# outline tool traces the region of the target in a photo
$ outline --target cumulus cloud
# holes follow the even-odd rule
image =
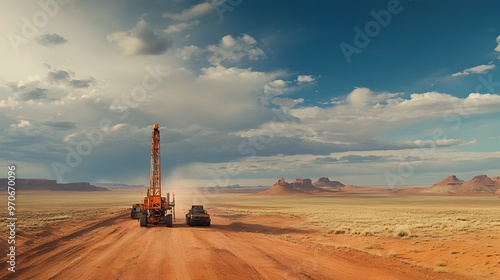
[[[176,50],[177,56],[184,60],[189,60],[193,57],[199,57],[204,51],[204,50],[198,47],[193,45],[190,45]]]
[[[6,107],[14,108],[19,107],[20,103],[19,100],[16,100],[18,99],[11,96],[10,96],[6,98],[8,99],[4,99],[0,100],[0,108],[8,108]]]
[[[163,17],[178,21],[187,21],[204,15],[210,12],[213,8],[213,7],[210,3],[206,2],[189,7],[191,8],[186,9],[179,13],[172,13],[168,12],[163,14]]]
[[[74,88],[87,88],[91,86],[95,81],[95,79],[91,77],[86,79],[75,79],[74,76],[75,74],[71,72],[62,70],[52,70],[54,71],[50,71],[47,75],[47,80],[51,83],[67,84],[68,85]]]
[[[242,34],[236,38],[230,35],[223,36],[218,44],[209,45],[203,48],[193,45],[185,46],[176,50],[177,56],[184,60],[190,59],[194,57],[200,57],[202,53],[207,55],[203,57],[206,59],[213,65],[219,65],[227,63],[236,63],[245,59],[250,60],[257,60],[266,58],[264,51],[257,46],[257,41],[251,36],[247,34]]]
[[[35,39],[39,45],[40,45],[48,47],[53,46],[60,45],[65,43],[68,42],[66,39],[59,35],[55,33],[45,33]]]
[[[365,142],[370,139],[375,139],[381,135],[426,120],[437,119],[441,120],[442,126],[456,129],[468,115],[499,112],[500,104],[500,95],[472,93],[464,99],[444,93],[436,92],[414,93],[407,98],[398,93],[378,93],[366,88],[356,88],[346,96],[346,103],[327,104],[321,107],[313,105],[296,107],[290,101],[273,103],[281,106],[292,117],[284,124],[286,128],[273,134],[285,137],[306,139],[317,142],[346,145],[352,149],[409,149],[418,147],[418,144],[428,144],[428,142],[414,141],[395,143],[387,142],[383,143],[375,141]],[[239,135],[247,137],[257,137],[265,134],[273,124],[268,122],[259,128],[246,131],[241,131]],[[438,146],[443,147],[460,145],[471,143],[460,139],[439,139],[433,142]]]
[[[301,103],[305,100],[302,98],[295,99],[279,98],[278,96],[296,91],[303,87],[303,84],[308,83],[315,81],[313,77],[309,75],[300,75],[297,79],[291,80],[277,79],[270,82],[265,85],[264,86],[262,95],[260,97],[260,101],[262,105],[266,105],[273,104],[278,105],[283,108],[289,109]]]
[[[134,28],[125,32],[119,32],[113,33],[107,36],[108,41],[116,43],[124,55],[157,55],[162,54],[170,47],[172,43],[163,32],[154,29],[143,19],[139,20]]]
[[[497,45],[495,49],[495,51],[500,52],[500,34],[496,39]]]
[[[182,22],[168,26],[164,31],[167,34],[169,34],[183,31],[199,24],[199,21],[197,20],[193,20],[195,21],[186,22]]]
[[[472,74],[481,74],[486,73],[490,70],[494,69],[496,67],[494,63],[493,65],[493,62],[489,62],[491,63],[485,65],[481,65],[473,67],[466,69],[463,71],[455,73],[451,75],[453,77],[464,76]]]
[[[261,106],[257,99],[265,84],[279,78],[284,72],[266,72],[256,71],[249,68],[227,67],[217,65],[200,69],[200,73],[185,72],[181,75],[171,79],[161,85],[157,94],[151,94],[149,99],[140,105],[147,111],[152,111],[148,108],[163,108],[150,113],[157,114],[159,119],[173,120],[182,115],[182,123],[202,125],[204,127],[216,128],[228,132],[236,127],[247,127],[262,123],[272,118],[272,115],[268,108]],[[175,126],[181,122],[172,122],[171,126]],[[191,112],[186,115],[186,108]]]
[[[288,110],[294,107],[299,104],[303,103],[305,99],[301,98],[294,99],[290,98],[283,98],[277,97],[272,100],[273,105],[274,104],[277,105],[281,108]]]
[[[243,34],[236,38],[235,38],[230,35],[227,35],[222,38],[219,44],[215,45],[209,45],[206,49],[211,55],[208,61],[215,65],[220,64],[223,62],[240,62],[243,58],[247,58],[250,60],[258,60],[266,57],[263,50],[256,46],[257,42],[253,37],[247,34]]]
[[[315,79],[313,76],[309,75],[299,75],[297,78],[297,82],[300,83],[310,83],[316,80]]]
[[[293,89],[288,86],[290,83],[282,79],[276,79],[264,85],[263,90],[263,92],[260,98],[260,100],[261,104],[266,105],[271,103],[276,96],[281,95],[292,90]]]
[[[13,128],[15,127],[19,128],[23,128],[32,126],[32,123],[28,120],[18,120],[20,121],[17,124],[13,124],[9,127]]]
[[[358,108],[370,105],[380,104],[378,103],[382,102],[388,102],[395,101],[394,97],[395,97],[401,94],[397,93],[377,93],[367,88],[361,87],[361,88],[357,87],[350,93],[349,93],[346,99],[347,102],[354,107],[358,107]],[[336,102],[331,102],[334,104],[339,104],[343,103],[338,101]]]
[[[25,101],[32,100],[38,100],[45,99],[47,95],[46,93],[47,89],[37,87],[21,94],[21,98]]]
[[[0,107],[15,109],[27,108],[24,105],[68,105],[67,103],[91,98],[95,102],[99,102],[99,86],[97,82],[93,77],[83,78],[77,78],[75,73],[71,71],[53,69],[42,75],[32,75],[18,81],[7,83],[6,98],[2,99],[0,93]],[[36,111],[43,111],[40,106]]]
[[[361,107],[366,105],[367,103],[372,101],[373,92],[369,89],[367,88],[357,88],[351,92],[347,97],[347,101],[352,105],[357,107]]]
[[[280,79],[278,79],[271,82],[270,82],[264,86],[264,93],[275,94],[283,94],[285,90],[287,84],[284,80]]]
[[[65,81],[69,79],[70,77],[69,73],[67,71],[59,70],[54,70],[56,71],[52,71],[47,74],[47,77],[50,82],[54,82]]]
[[[221,65],[217,65],[212,67],[202,68],[202,74],[198,77],[201,79],[208,79],[212,80],[217,79],[228,79],[232,78],[247,79],[253,79],[259,77],[266,77],[266,72],[260,72],[254,71],[250,68],[244,69],[245,68],[230,67],[228,68]]]

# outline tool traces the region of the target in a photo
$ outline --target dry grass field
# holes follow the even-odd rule
[[[363,195],[329,196],[238,196],[225,194],[209,197],[210,205],[220,212],[240,220],[243,215],[246,222],[267,223],[281,219],[290,222],[286,224],[296,230],[296,233],[282,234],[279,238],[309,246],[351,247],[377,255],[393,257],[416,265],[432,268],[437,271],[452,271],[467,275],[489,279],[500,279],[500,199],[496,197],[408,196]],[[300,229],[311,229],[319,234],[301,234]]]
[[[496,197],[400,196],[393,196],[374,194],[353,194],[326,196],[267,196],[255,194],[178,194],[177,220],[182,223],[184,211],[193,203],[203,203],[213,217],[214,225],[211,230],[238,232],[242,234],[253,234],[316,252],[328,253],[346,249],[349,254],[356,251],[365,252],[373,256],[376,263],[359,265],[377,267],[379,261],[387,262],[391,259],[407,263],[413,267],[425,268],[438,273],[454,273],[475,279],[500,279],[500,199]],[[16,210],[18,219],[19,250],[23,251],[23,245],[35,246],[41,237],[51,241],[49,233],[65,232],[69,234],[85,227],[80,221],[97,221],[120,215],[124,217],[132,203],[141,200],[141,189],[124,190],[116,189],[109,192],[21,192],[17,193]],[[135,221],[125,220],[133,228],[138,227]],[[0,200],[6,202],[6,197],[2,194]],[[2,233],[7,228],[2,224]],[[5,209],[1,213],[5,218]]]
[[[81,219],[92,217],[96,217],[119,212],[129,208],[132,203],[140,200],[141,192],[137,190],[114,190],[109,192],[78,192],[38,191],[18,191],[16,197],[16,217],[18,218],[17,233],[29,232],[41,228],[45,226],[59,223],[62,221],[77,221]],[[0,210],[1,217],[6,217],[7,211],[6,207],[2,207]],[[0,193],[0,201],[7,202],[6,193]],[[2,220],[2,224],[1,231],[5,231],[7,227],[3,226],[6,220]]]
[[[495,197],[458,197],[436,196],[394,196],[372,195],[326,196],[317,197],[313,196],[241,196],[219,195],[210,197],[210,202],[219,210],[224,212],[251,215],[280,215],[306,218],[304,222],[296,226],[307,225],[312,225],[326,228],[328,234],[342,234],[368,236],[401,237],[449,237],[461,232],[491,231],[493,235],[500,230],[500,200]]]

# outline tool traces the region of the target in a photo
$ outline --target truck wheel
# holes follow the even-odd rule
[[[140,223],[140,227],[147,227],[147,217],[146,215],[142,215],[139,220]]]
[[[206,225],[206,226],[210,227],[210,223],[209,221]]]
[[[165,216],[165,219],[166,227],[172,227],[173,223],[172,222],[172,214],[167,214],[169,215]]]

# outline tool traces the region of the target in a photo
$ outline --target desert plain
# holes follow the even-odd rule
[[[498,196],[433,196],[392,194],[357,191],[314,194],[264,195],[261,188],[245,190],[176,188],[176,219],[172,229],[160,225],[141,228],[137,220],[130,219],[130,205],[142,198],[144,190],[134,189],[114,189],[104,192],[38,191],[19,191],[17,195],[17,261],[15,274],[6,270],[6,257],[2,256],[0,267],[0,278],[5,279],[436,279],[500,279],[500,200]],[[191,204],[203,204],[212,217],[212,227],[190,227],[185,224],[184,215]],[[6,228],[4,220],[0,239],[1,251],[6,251]],[[0,201],[6,201],[6,197],[2,194]]]

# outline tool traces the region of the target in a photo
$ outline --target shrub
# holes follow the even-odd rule
[[[408,226],[406,225],[401,225],[403,226],[398,226],[395,230],[394,235],[397,237],[401,237],[410,236],[411,234],[411,232]]]

